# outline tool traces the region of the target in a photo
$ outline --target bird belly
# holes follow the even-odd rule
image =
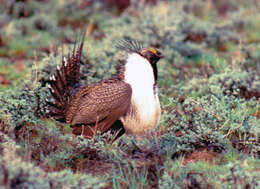
[[[126,133],[137,135],[143,135],[156,127],[160,119],[161,114],[161,110],[159,101],[157,95],[154,99],[145,98],[137,100],[133,99],[132,98],[130,107],[126,115],[121,118],[121,120],[123,123]]]

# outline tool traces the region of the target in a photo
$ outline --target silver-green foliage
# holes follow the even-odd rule
[[[70,170],[65,170],[58,172],[46,172],[42,169],[36,166],[32,163],[28,161],[24,160],[18,156],[18,152],[20,148],[16,143],[3,134],[0,134],[1,145],[0,146],[1,151],[0,164],[0,184],[6,188],[41,188],[45,189],[74,188],[93,188],[97,189],[105,186],[104,179],[106,178],[99,177],[95,177],[90,174],[81,174],[79,173],[75,174]]]

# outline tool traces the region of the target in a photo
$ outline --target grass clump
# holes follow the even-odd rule
[[[59,188],[63,188],[65,185],[70,188],[101,188],[105,186],[102,178],[95,177],[90,174],[88,175],[79,173],[75,174],[70,170],[65,170],[57,172],[46,172],[40,168],[35,166],[27,160],[18,156],[19,146],[16,145],[14,141],[10,140],[5,134],[1,134],[0,138],[1,142],[1,147],[4,149],[1,151],[0,164],[1,168],[0,175],[1,185],[7,188]]]

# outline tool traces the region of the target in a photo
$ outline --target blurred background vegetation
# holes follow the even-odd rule
[[[171,0],[104,0],[0,0],[0,182],[0,187],[7,188],[157,188],[260,188],[260,183],[260,54],[260,0],[254,0]],[[86,29],[86,37],[81,70],[81,80],[84,85],[108,77],[114,73],[116,63],[127,55],[115,48],[115,43],[124,37],[131,37],[141,42],[146,46],[158,47],[166,57],[158,63],[160,100],[162,107],[162,117],[158,127],[141,141],[132,136],[124,135],[112,144],[110,133],[99,135],[90,140],[80,137],[72,136],[70,126],[57,122],[46,116],[46,99],[51,98],[46,86],[46,80],[61,62],[62,48],[65,54],[69,52],[78,36]]]

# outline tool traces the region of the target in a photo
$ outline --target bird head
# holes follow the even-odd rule
[[[138,52],[141,56],[145,58],[152,64],[153,64],[157,63],[160,59],[164,57],[161,52],[158,49],[151,47],[147,48],[143,48]]]
[[[152,65],[156,63],[162,58],[164,57],[161,52],[157,49],[153,47],[145,48],[143,48],[143,46],[141,43],[134,39],[127,37],[126,37],[122,40],[118,41],[116,47],[127,52],[132,53],[136,53],[140,55],[149,61]]]

